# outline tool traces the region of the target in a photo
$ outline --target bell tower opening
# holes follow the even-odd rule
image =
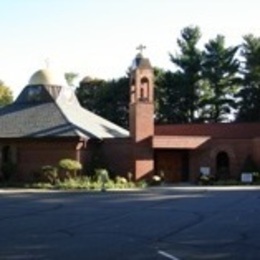
[[[144,78],[141,78],[140,89],[140,93],[139,100],[142,101],[149,101],[149,81],[146,77],[142,77]]]

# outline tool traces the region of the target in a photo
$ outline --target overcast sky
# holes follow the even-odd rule
[[[45,67],[45,60],[49,59],[50,68],[57,69],[64,72],[74,71],[82,77],[86,75],[105,79],[123,76],[136,52],[135,47],[141,43],[147,46],[145,53],[151,60],[152,64],[156,66],[169,69],[173,67],[169,60],[169,52],[173,53],[177,52],[176,40],[183,28],[190,25],[198,25],[201,29],[203,37],[202,43],[219,34],[225,35],[228,45],[238,44],[242,42],[242,36],[249,33],[260,36],[259,15],[259,5],[256,0],[0,0],[0,8],[1,12],[0,21],[0,79],[10,86],[16,96],[27,83],[31,75],[37,70]]]

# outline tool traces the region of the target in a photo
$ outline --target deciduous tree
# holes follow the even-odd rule
[[[0,80],[0,107],[7,105],[13,102],[13,94],[10,88],[4,84],[4,82]]]

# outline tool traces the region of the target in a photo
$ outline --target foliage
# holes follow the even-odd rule
[[[187,122],[193,122],[198,121],[199,114],[198,116],[200,102],[199,95],[201,75],[202,52],[197,47],[199,41],[201,37],[201,33],[199,27],[194,27],[190,26],[185,28],[181,31],[181,37],[177,41],[180,50],[180,54],[170,54],[170,58],[171,60],[177,68],[177,72],[175,72],[175,76],[178,89],[181,98],[179,99],[181,110],[183,115],[181,117]]]
[[[161,177],[158,175],[154,175],[154,177],[153,175],[151,180],[150,185],[155,186],[160,185],[162,181]]]
[[[91,79],[90,77],[86,77],[80,82],[80,86],[76,90],[76,94],[82,106],[91,111],[123,127],[128,128],[128,115],[129,93],[129,77],[122,77],[118,79],[108,80],[108,81],[97,79]]]
[[[155,119],[156,123],[172,123],[207,122],[220,122],[232,120],[234,112],[236,112],[236,121],[260,121],[260,89],[260,38],[250,35],[245,36],[242,46],[226,46],[224,35],[216,35],[216,37],[208,41],[203,47],[199,47],[201,36],[200,28],[196,26],[189,26],[181,30],[180,36],[177,40],[178,52],[174,52],[170,54],[170,59],[174,66],[174,71],[164,70],[155,67]],[[77,88],[76,93],[82,106],[95,113],[123,127],[128,128],[129,80],[129,73],[125,76],[116,79],[108,80],[93,79],[89,77],[85,77]],[[77,74],[73,73],[66,73],[67,80],[73,80]]]
[[[202,103],[206,113],[204,116],[206,116],[206,121],[214,122],[218,122],[227,121],[230,114],[232,108],[235,108],[234,94],[236,94],[238,87],[239,79],[237,75],[239,67],[239,63],[237,58],[235,58],[238,48],[237,46],[225,48],[225,37],[221,35],[217,35],[215,39],[209,41],[205,46],[205,50],[203,53],[202,76],[204,83],[201,89]]]
[[[59,180],[54,183],[46,183],[40,182],[27,184],[25,187],[30,188],[41,188],[48,189],[50,188],[68,190],[99,190],[99,191],[104,189],[104,183],[103,183],[99,180],[94,179],[87,176],[78,176],[80,177],[70,178],[66,179],[62,181]],[[139,182],[135,184],[136,183],[126,181],[126,182],[122,181],[123,179],[119,180],[119,179],[114,180],[109,179],[105,184],[105,189],[119,189],[140,188],[144,188],[146,187],[145,182]]]
[[[73,72],[66,72],[68,73],[64,73],[66,74],[64,75],[68,85],[73,87],[74,86],[74,82],[75,80],[78,76],[78,74]]]
[[[58,164],[60,169],[64,170],[63,171],[59,173],[59,178],[63,180],[68,178],[75,177],[78,171],[82,169],[82,167],[81,163],[75,160],[69,159],[61,159]]]
[[[251,122],[260,121],[260,105],[259,107],[260,99],[260,37],[256,37],[251,34],[244,36],[244,42],[242,45],[241,55],[243,59],[243,67],[241,68],[241,72],[243,76],[242,85],[239,94],[236,96],[239,100],[239,109],[236,120],[238,121]]]
[[[148,186],[148,185],[147,181],[143,180],[141,180],[135,183],[136,187],[141,188],[147,188]]]
[[[7,105],[13,102],[13,94],[10,88],[5,85],[4,82],[3,83],[0,79],[0,107]]]
[[[83,169],[82,168],[82,167],[81,163],[75,160],[69,159],[63,159],[59,161],[59,167],[65,170],[71,171],[75,171]]]
[[[96,169],[95,173],[96,173],[95,177],[96,181],[97,181],[101,183],[106,183],[110,181],[110,179],[108,171],[105,169]]]
[[[56,183],[58,179],[58,175],[57,168],[50,165],[46,165],[42,167],[41,170],[43,177],[43,179],[52,184],[55,184]]]
[[[156,97],[155,104],[156,111],[155,112],[155,119],[157,123],[183,123],[187,122],[185,103],[183,95],[182,80],[182,76],[178,73],[173,73],[169,71],[164,71],[157,68],[155,71],[155,93]]]
[[[89,178],[85,176],[80,176],[80,177],[65,179],[64,181],[60,181],[56,183],[55,188],[60,189],[90,189],[91,183]]]
[[[134,182],[128,180],[125,178],[120,176],[116,176],[115,181],[116,187],[124,189],[122,188],[133,188],[135,187],[135,183],[132,183]]]
[[[201,174],[199,178],[198,184],[199,183],[201,185],[212,185],[215,179],[214,176],[210,175]]]
[[[239,68],[239,64],[237,56],[238,47],[225,47],[225,36],[219,35],[205,44],[204,49],[198,48],[201,37],[200,27],[194,26],[190,26],[183,29],[177,41],[179,52],[170,55],[170,59],[174,65],[175,71],[163,70],[159,68],[154,68],[155,76],[155,119],[156,123],[176,123],[199,122],[220,122],[230,120],[229,114],[236,108],[237,97],[236,95],[241,84],[241,78],[238,78]],[[129,82],[129,72],[128,75],[117,79],[107,80],[93,79],[87,76],[80,82],[80,86],[76,89],[76,93],[82,106],[95,113],[123,127],[128,128]]]
[[[227,121],[229,115],[231,111],[235,106],[234,94],[236,94],[240,81],[237,75],[239,71],[239,64],[238,60],[235,56],[239,47],[225,47],[225,36],[217,35],[215,39],[211,40],[204,45],[204,50],[200,50],[197,46],[201,37],[200,28],[191,26],[183,29],[181,33],[181,37],[177,41],[180,50],[180,54],[170,55],[171,60],[178,69],[174,72],[168,72],[161,74],[158,82],[159,88],[156,93],[159,93],[159,110],[162,110],[157,117],[159,122],[174,123],[201,122],[218,122]]]

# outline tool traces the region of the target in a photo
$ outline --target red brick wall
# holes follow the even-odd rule
[[[154,122],[153,118],[154,114],[154,106],[152,103],[148,103],[144,102],[144,103],[140,102],[140,103],[130,105],[130,129],[131,137],[137,142],[139,142],[148,137],[149,137],[153,136],[154,132]]]
[[[76,159],[74,160],[81,159],[81,151],[82,149],[78,139],[70,140],[72,139],[64,140],[59,140],[55,139],[49,140],[41,140],[39,139],[35,140],[23,140],[9,141],[5,143],[16,150],[15,160],[17,165],[17,175],[18,179],[30,179],[33,173],[39,172],[42,166],[47,165],[57,166],[59,161],[60,160],[65,158]],[[3,145],[2,141],[0,145]]]
[[[189,160],[190,176],[191,180],[195,181],[198,177],[200,172],[200,167],[210,167],[212,175],[216,175],[216,157],[219,152],[225,152],[228,154],[230,166],[230,178],[239,178],[243,164],[245,160],[248,155],[254,153],[252,143],[250,139],[219,139],[217,140],[212,140],[205,145],[195,150],[190,151],[190,162]]]
[[[115,175],[127,176],[129,172],[133,173],[133,156],[132,152],[133,148],[132,141],[128,138],[116,138],[114,139],[106,139],[102,142],[101,147],[102,154],[103,160],[107,166],[108,169]]]
[[[149,102],[139,102],[130,105],[130,130],[132,142],[132,167],[134,175],[136,180],[139,180],[143,178],[149,178],[152,174],[154,170],[154,162],[152,144],[151,140],[154,133],[154,122],[153,118],[154,114],[154,107],[153,103]]]

